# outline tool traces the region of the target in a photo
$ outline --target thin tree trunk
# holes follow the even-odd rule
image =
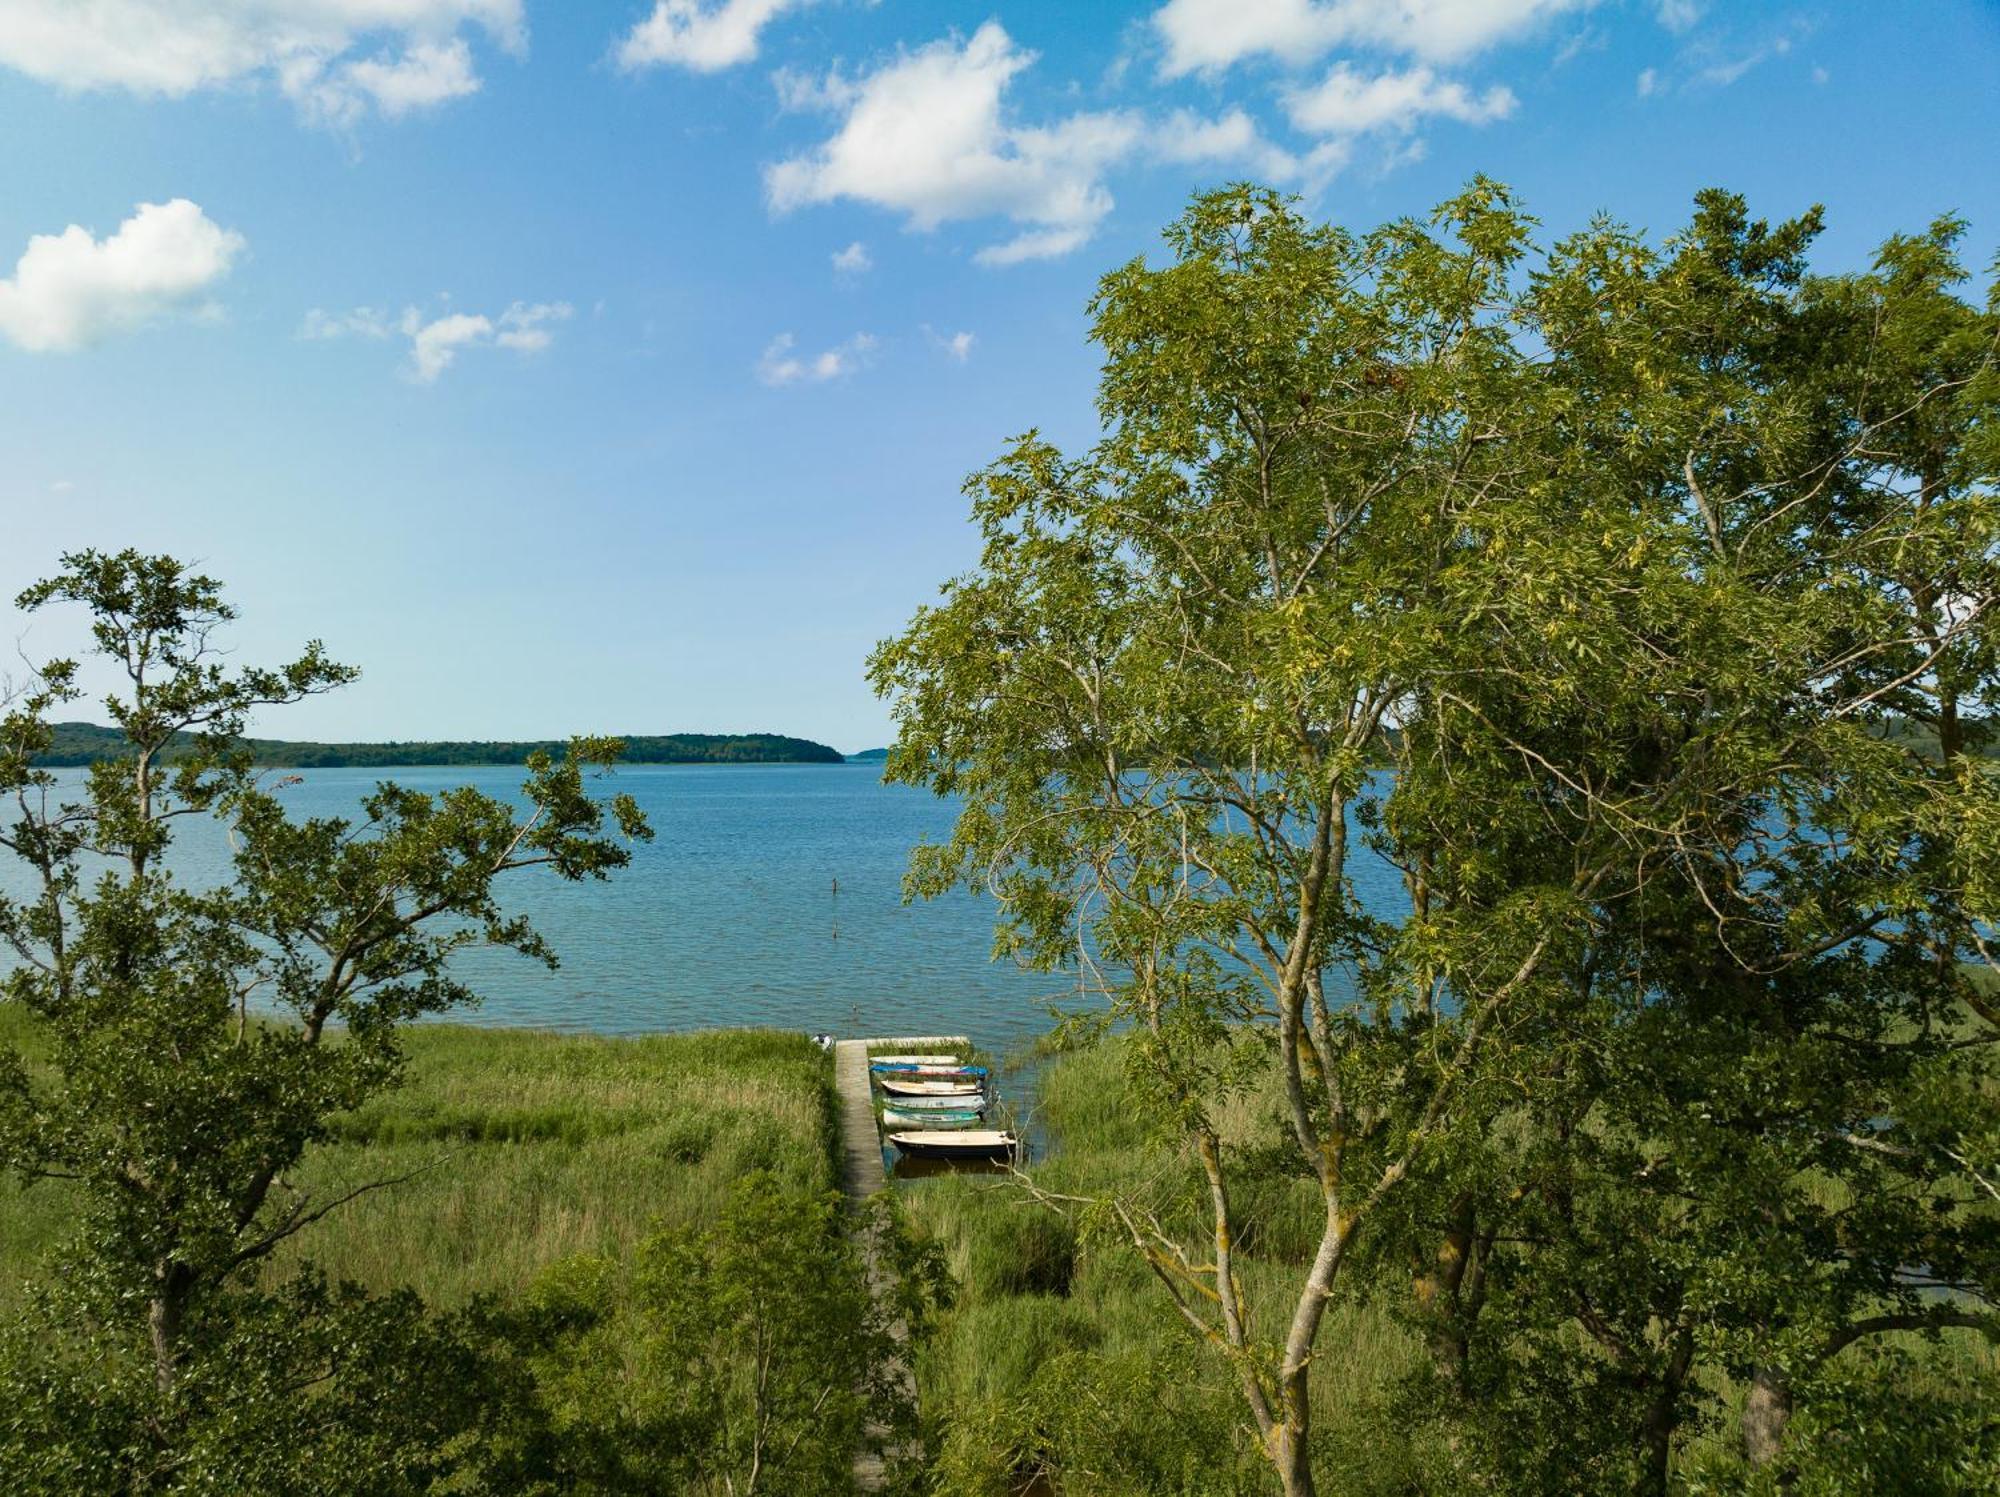
[[[1309,1432],[1309,1406],[1302,1398],[1296,1405],[1296,1416],[1289,1407],[1285,1421],[1274,1428],[1270,1438],[1271,1457],[1279,1476],[1284,1497],[1314,1497],[1315,1489],[1310,1463]],[[1291,1407],[1293,1400],[1288,1386],[1285,1403]]]
[[[1790,1383],[1779,1369],[1759,1363],[1754,1369],[1742,1417],[1742,1440],[1745,1457],[1752,1466],[1761,1468],[1777,1456],[1793,1410],[1793,1396]]]
[[[1420,1275],[1415,1286],[1418,1299],[1434,1318],[1429,1337],[1429,1347],[1437,1372],[1456,1392],[1464,1393],[1468,1350],[1468,1307],[1462,1296],[1470,1273],[1476,1289],[1480,1268],[1474,1204],[1470,1195],[1461,1195],[1453,1204],[1451,1219],[1438,1248],[1434,1270]]]
[[[1680,1399],[1693,1358],[1694,1342],[1692,1329],[1683,1325],[1677,1333],[1673,1347],[1646,1411],[1641,1431],[1642,1468],[1638,1491],[1646,1497],[1665,1497],[1669,1483],[1673,1437],[1678,1427]]]
[[[156,1385],[162,1396],[172,1396],[177,1383],[179,1348],[188,1296],[191,1288],[191,1276],[185,1266],[170,1260],[161,1260],[155,1267],[156,1291],[149,1303],[148,1325],[155,1362]]]

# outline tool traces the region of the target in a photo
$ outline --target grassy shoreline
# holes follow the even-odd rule
[[[655,1232],[714,1221],[736,1179],[767,1170],[785,1187],[814,1193],[832,1189],[837,1138],[829,1060],[806,1036],[772,1030],[728,1030],[625,1038],[432,1023],[409,1029],[407,1083],[335,1123],[332,1139],[310,1153],[296,1183],[323,1196],[371,1180],[410,1174],[411,1179],[352,1201],[286,1247],[266,1272],[285,1277],[304,1259],[377,1291],[408,1286],[435,1305],[454,1307],[481,1293],[512,1294],[554,1264],[580,1256],[619,1256]],[[67,1235],[75,1199],[60,1181],[24,1187],[11,1176],[0,1183],[0,1309],[15,1304]],[[0,1003],[0,1041],[35,1049],[28,1016]]]

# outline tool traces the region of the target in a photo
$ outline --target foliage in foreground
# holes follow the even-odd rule
[[[276,1289],[242,1292],[184,1353],[172,1389],[159,1388],[145,1340],[49,1299],[0,1334],[0,1384],[9,1402],[0,1430],[0,1467],[12,1492],[344,1493],[847,1493],[855,1449],[908,1436],[916,1415],[890,1376],[890,1315],[929,1308],[921,1259],[911,1258],[913,1297],[906,1305],[874,1305],[838,1198],[786,1187],[766,1173],[741,1178],[716,1220],[661,1232],[621,1256],[572,1259],[549,1268],[515,1300],[482,1297],[460,1311],[433,1313],[408,1289],[379,1295],[305,1271]]]
[[[311,1234],[312,1269],[290,1250],[260,1276],[229,1335],[186,1368],[178,1405],[162,1410],[145,1341],[104,1327],[86,1335],[44,1289],[25,1296],[0,1334],[1,1468],[9,1491],[154,1490],[258,1493],[842,1490],[862,1418],[893,1436],[914,1416],[879,1379],[881,1320],[868,1305],[844,1218],[830,1205],[832,1117],[827,1056],[802,1035],[741,1031],[618,1039],[423,1025],[410,1034],[407,1084],[338,1119],[302,1174],[314,1186],[373,1171],[416,1172],[406,1185],[359,1199]],[[0,1274],[57,1285],[78,1198],[57,1181],[0,1202],[11,1248]],[[890,1307],[921,1334],[937,1281],[890,1223],[882,1226],[889,1252],[907,1257],[910,1301]],[[145,1465],[148,1426],[168,1420],[183,1432],[171,1471]],[[18,1009],[0,1010],[8,1041],[40,1064],[42,1028]],[[760,1443],[755,1329],[767,1335]]]
[[[235,617],[216,582],[167,557],[85,551],[63,557],[63,571],[20,595],[23,611],[65,603],[81,609],[118,688],[104,703],[127,742],[123,756],[94,764],[78,794],[35,763],[51,742],[50,712],[79,695],[75,661],[49,661],[0,719],[0,788],[15,804],[0,845],[22,865],[33,893],[0,901],[0,937],[14,959],[0,990],[37,1020],[40,1054],[0,1053],[0,1160],[24,1179],[66,1182],[79,1214],[60,1293],[42,1296],[33,1344],[71,1384],[100,1368],[116,1396],[101,1407],[137,1409],[113,1455],[134,1491],[176,1486],[201,1465],[205,1429],[234,1420],[238,1387],[247,1432],[264,1428],[265,1408],[295,1402],[303,1428],[365,1378],[376,1337],[424,1333],[413,1305],[324,1290],[309,1272],[276,1298],[255,1279],[278,1250],[345,1203],[400,1182],[381,1175],[332,1191],[306,1186],[300,1168],[338,1115],[357,1109],[401,1080],[405,1026],[475,999],[448,967],[452,953],[480,942],[555,962],[532,926],[502,909],[494,885],[512,871],[542,866],[569,880],[602,879],[629,861],[629,841],[651,833],[630,797],[592,798],[584,777],[618,758],[614,740],[575,739],[561,764],[537,754],[527,764],[523,811],[466,787],[428,796],[382,782],[362,802],[362,819],[291,820],[241,742],[250,713],[338,688],[356,675],[312,645],[287,667],[227,669],[217,633]],[[177,820],[193,814],[225,820],[236,856],[230,881],[208,890],[181,886],[164,862]],[[151,1368],[151,1396],[133,1406],[128,1358],[140,1346]],[[13,1364],[17,1377],[36,1377],[33,1359]]]
[[[1071,1204],[1146,1184],[1147,1206],[1191,1245],[1201,1236],[1206,1192],[1199,1159],[1135,1110],[1126,1072],[1132,1041],[1117,1039],[1057,1057],[1041,1071],[1039,1115],[1055,1147],[1030,1173],[1033,1185],[977,1176],[924,1180],[909,1191],[911,1222],[940,1245],[962,1289],[919,1361],[934,1462],[933,1491],[1004,1495],[1037,1475],[1074,1497],[1140,1492],[1220,1497],[1268,1491],[1272,1479],[1225,1374],[1160,1304],[1145,1267],[1134,1261],[1115,1216]],[[1611,1391],[1589,1380],[1565,1381],[1583,1347],[1540,1360],[1530,1339],[1481,1349],[1481,1371],[1506,1373],[1469,1400],[1441,1384],[1427,1342],[1432,1327],[1410,1294],[1412,1264],[1387,1255],[1350,1281],[1329,1311],[1328,1335],[1353,1352],[1338,1376],[1314,1383],[1315,1479],[1325,1488],[1359,1497],[1620,1490],[1631,1469],[1603,1406]],[[2000,1358],[1972,1332],[1883,1336],[1834,1363],[1806,1395],[1779,1457],[1758,1467],[1748,1463],[1727,1417],[1682,1427],[1676,1438],[1679,1489],[1704,1496],[1773,1497],[1788,1491],[1855,1497],[1891,1490],[1966,1496],[1991,1489],[2000,1450]],[[1242,1181],[1234,1212],[1245,1295],[1259,1315],[1283,1306],[1289,1276],[1311,1260],[1317,1200],[1308,1182],[1280,1174]],[[1220,1119],[1224,1141],[1247,1156],[1280,1116],[1270,1093],[1235,1098]],[[1704,1390],[1720,1412],[1740,1407],[1749,1389],[1723,1377]]]
[[[1086,1019],[1130,1026],[1126,1094],[1197,1172],[1193,1199],[1134,1180],[1099,1181],[1060,1205],[1114,1232],[1236,1398],[1263,1460],[1290,1497],[1307,1497],[1336,1455],[1316,1430],[1320,1385],[1363,1378],[1369,1347],[1334,1309],[1372,1298],[1408,1321],[1430,1365],[1400,1417],[1426,1430],[1431,1487],[1663,1493],[1688,1442],[1724,1425],[1758,1481],[1793,1464],[1798,1417],[1892,1338],[2000,1328],[2000,1097],[1991,1063],[2000,1015],[1975,973],[2000,970],[2000,774],[1978,752],[2000,709],[1999,285],[1981,308],[1964,298],[1957,219],[1889,240],[1865,273],[1813,274],[1819,212],[1772,225],[1717,191],[1662,245],[1606,219],[1549,246],[1504,187],[1479,179],[1429,218],[1350,233],[1248,186],[1200,196],[1168,232],[1170,255],[1107,274],[1092,305],[1102,439],[1075,454],[1028,433],[967,484],[983,554],[871,662],[899,723],[887,775],[963,798],[951,840],[915,853],[913,892],[982,886],[1003,901],[1002,948],[1039,967],[1077,966],[1104,1003]],[[1247,1231],[1262,1192],[1295,1185],[1313,1198],[1303,1254],[1259,1265]],[[1400,880],[1403,918],[1363,888],[1367,852]],[[1225,1122],[1251,1096],[1268,1108],[1249,1134]]]

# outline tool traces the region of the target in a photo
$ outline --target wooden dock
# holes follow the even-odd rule
[[[965,1036],[902,1036],[837,1041],[834,1047],[834,1068],[842,1141],[841,1186],[851,1206],[859,1207],[887,1184],[868,1061],[871,1046],[893,1046],[904,1049],[969,1046]],[[871,1448],[856,1453],[853,1468],[854,1485],[858,1491],[880,1491],[885,1481],[884,1462]],[[860,1239],[871,1291],[879,1300],[888,1288],[885,1269],[871,1233]],[[915,1401],[914,1375],[906,1359],[899,1359],[896,1372],[906,1396]],[[883,1431],[873,1430],[870,1434],[879,1439]],[[902,1327],[894,1327],[900,1340]]]

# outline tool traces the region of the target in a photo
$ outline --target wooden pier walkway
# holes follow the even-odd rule
[[[834,1047],[834,1066],[842,1144],[841,1187],[851,1206],[858,1208],[886,1185],[881,1136],[877,1122],[868,1057],[871,1047],[892,1045],[900,1049],[968,1046],[965,1036],[901,1036],[837,1041]],[[878,1491],[885,1484],[884,1461],[871,1449],[857,1451],[852,1470],[857,1491]],[[880,1300],[889,1285],[873,1233],[864,1233],[860,1241],[872,1293]],[[904,1394],[915,1403],[914,1375],[906,1359],[899,1359],[896,1370]],[[870,1431],[877,1440],[884,1431]],[[900,1338],[902,1327],[893,1329]]]

